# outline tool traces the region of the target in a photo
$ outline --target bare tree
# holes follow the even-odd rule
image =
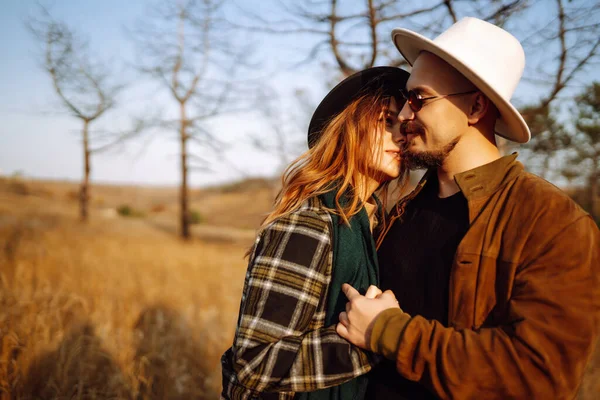
[[[109,148],[124,139],[124,135],[107,133],[96,135],[90,130],[90,125],[115,106],[118,93],[124,87],[114,81],[114,75],[105,64],[94,60],[90,53],[88,42],[78,33],[64,23],[54,19],[46,8],[39,6],[39,15],[31,17],[27,23],[27,27],[43,49],[43,67],[50,77],[55,91],[59,98],[63,107],[73,116],[81,121],[82,125],[81,135],[83,144],[84,172],[80,188],[79,200],[80,204],[80,216],[83,221],[88,219],[91,164],[91,155]]]
[[[558,98],[559,94],[571,84],[581,84],[577,80],[599,61],[600,51],[600,8],[597,1],[585,0],[580,1],[558,0],[546,3],[550,8],[552,17],[548,20],[544,21],[542,26],[537,25],[532,28],[524,42],[528,55],[540,56],[539,61],[534,67],[529,69],[526,78],[530,81],[538,84],[546,89],[546,93],[541,97],[538,107],[542,109]]]
[[[377,65],[405,66],[406,63],[390,41],[390,33],[393,28],[400,26],[416,29],[421,33],[430,36],[437,35],[463,15],[477,16],[500,25],[513,15],[517,14],[525,8],[525,1],[511,0],[486,0],[475,2],[464,2],[448,0],[430,0],[415,2],[402,2],[390,0],[362,0],[358,1],[338,0],[303,0],[299,1],[279,0],[277,4],[282,17],[278,19],[267,19],[250,11],[244,10],[252,22],[245,24],[240,23],[244,28],[269,34],[296,35],[308,35],[313,37],[313,44],[301,63],[325,58],[327,65],[346,77],[357,71]]]
[[[177,117],[164,118],[159,126],[169,131],[176,131],[179,144],[179,151],[181,182],[180,191],[180,234],[185,239],[190,237],[190,215],[188,195],[189,172],[196,169],[205,171],[210,169],[210,153],[219,152],[222,148],[223,142],[207,128],[206,122],[216,116],[234,111],[233,99],[242,92],[241,83],[234,80],[237,73],[247,65],[248,48],[242,49],[232,41],[230,28],[223,18],[224,0],[171,0],[158,2],[130,33],[139,51],[138,70],[157,82],[167,91],[177,107]],[[199,145],[203,152],[191,152],[190,145]]]
[[[524,80],[538,87],[541,95],[535,102],[520,108],[531,129],[532,139],[530,143],[522,147],[530,167],[546,179],[556,178],[561,175],[560,171],[567,171],[570,157],[564,157],[564,152],[571,139],[571,135],[562,126],[569,121],[559,121],[560,110],[573,101],[580,87],[586,84],[585,80],[591,70],[597,65],[600,58],[600,8],[595,0],[584,0],[576,1],[555,0],[543,4],[548,8],[549,17],[538,19],[524,34],[523,42],[528,58],[535,61],[525,71]],[[504,142],[505,152],[517,149],[516,145]],[[543,161],[541,166],[537,161]]]

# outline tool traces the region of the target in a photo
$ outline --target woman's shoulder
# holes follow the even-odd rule
[[[297,209],[290,213],[281,216],[274,220],[271,226],[277,228],[283,226],[291,226],[299,228],[324,232],[329,232],[332,221],[331,217],[329,213],[321,200],[318,196],[313,196],[302,203]]]
[[[329,225],[333,222],[329,211],[319,196],[313,196],[304,201],[300,207],[294,212],[295,215],[312,218],[317,218],[321,220],[325,223]]]
[[[300,214],[309,215],[307,214],[315,215],[322,219],[326,221],[331,221],[331,217],[329,212],[322,201],[319,196],[313,196],[304,201],[300,207],[296,212]]]

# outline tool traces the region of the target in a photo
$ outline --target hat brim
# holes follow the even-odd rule
[[[319,104],[314,112],[309,125],[308,134],[308,147],[311,148],[316,144],[321,135],[323,130],[329,121],[341,112],[355,99],[361,94],[367,93],[373,89],[380,88],[384,88],[384,94],[395,93],[397,88],[399,96],[399,90],[405,88],[408,79],[410,75],[407,71],[396,67],[373,67],[358,72],[346,78],[332,89]]]
[[[519,143],[527,143],[531,136],[530,131],[525,121],[522,116],[516,108],[499,94],[484,80],[466,64],[454,56],[438,46],[435,42],[421,35],[406,29],[394,29],[392,32],[392,39],[396,47],[411,66],[412,66],[421,52],[425,51],[433,54],[439,57],[449,64],[461,73],[489,98],[497,108],[501,117],[497,120],[495,129],[497,134],[509,140]]]

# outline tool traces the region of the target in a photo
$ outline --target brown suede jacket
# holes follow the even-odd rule
[[[451,273],[449,303],[449,327],[420,316],[410,316],[398,309],[386,310],[376,318],[370,338],[371,349],[396,362],[398,372],[408,379],[421,382],[442,399],[572,399],[575,395],[600,329],[600,232],[592,219],[564,193],[546,181],[526,171],[514,154],[456,176],[455,180],[468,202],[470,227],[457,249]],[[416,189],[420,190],[427,182],[427,174]],[[391,214],[392,221],[401,217],[401,211]],[[415,192],[402,201],[410,201]]]

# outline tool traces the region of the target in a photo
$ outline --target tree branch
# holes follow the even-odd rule
[[[373,0],[368,0],[368,12],[369,10],[368,16],[370,32],[371,44],[371,53],[370,60],[367,65],[367,67],[372,67],[375,63],[378,54],[378,50],[377,45],[378,47],[377,26],[378,22],[377,21],[376,11],[373,5]]]
[[[422,14],[434,11],[440,7],[445,5],[446,1],[445,0],[433,6],[421,9],[416,10],[406,13],[396,14],[381,18],[380,17],[380,22],[385,22],[395,20],[399,20],[408,18],[416,16]]]
[[[331,0],[330,4],[331,8],[330,30],[329,35],[330,39],[329,42],[334,56],[342,73],[347,76],[351,75],[354,71],[346,62],[342,57],[339,51],[338,43],[336,37],[335,31],[337,22],[336,15],[337,0]]]
[[[444,0],[444,4],[447,9],[447,10],[453,21],[455,24],[457,21],[457,17],[454,8],[453,8],[451,0]]]

